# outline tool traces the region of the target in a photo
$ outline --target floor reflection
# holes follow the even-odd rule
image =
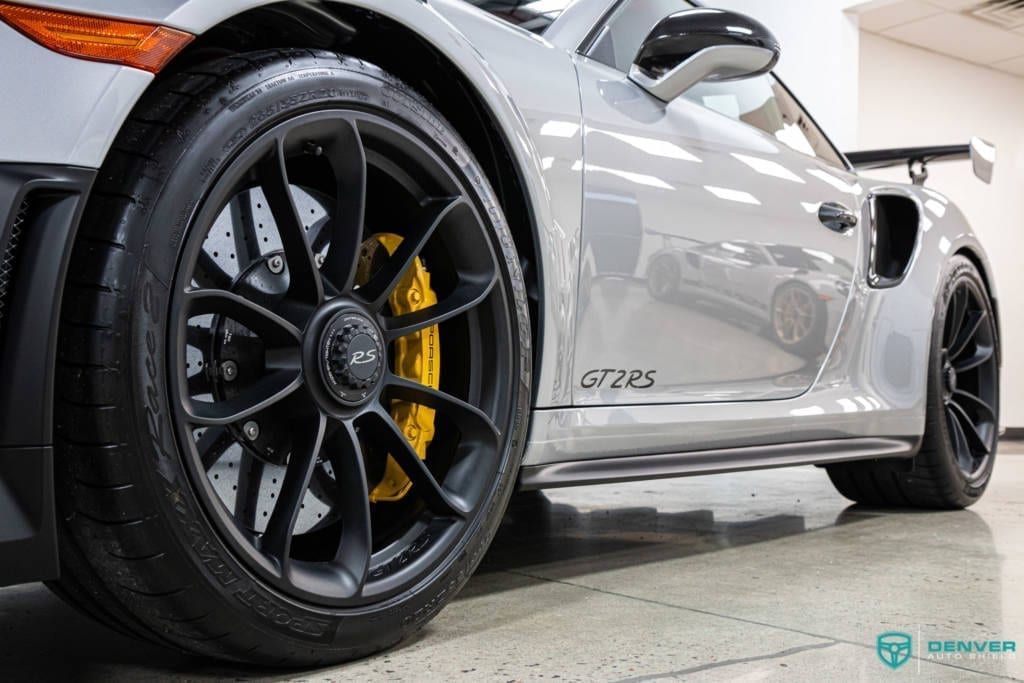
[[[661,512],[655,507],[635,506],[581,510],[570,504],[553,502],[544,492],[519,493],[513,500],[506,518],[478,572],[524,570],[544,564],[548,573],[562,578],[690,556],[720,549],[768,541],[805,532],[807,528],[803,516],[789,514],[774,514],[756,519],[733,521],[716,521],[714,510],[706,509],[678,512]]]
[[[786,670],[794,680],[824,680],[813,676],[830,670],[838,680],[875,679],[879,671],[873,641],[882,630],[922,629],[924,638],[1020,638],[1024,630],[1024,612],[1015,590],[1024,579],[1020,490],[1024,487],[1024,457],[1002,456],[992,488],[976,509],[951,512],[896,512],[852,506],[834,492],[822,471],[811,467],[517,494],[480,569],[453,604],[415,638],[383,656],[334,668],[303,672],[280,672],[226,666],[179,654],[111,632],[63,604],[40,584],[0,590],[0,680],[207,680],[219,677],[271,680],[360,680],[401,677],[430,680],[551,677],[604,680],[674,671],[752,657],[751,653],[800,652],[750,669],[722,669],[754,677]],[[1024,675],[1024,661],[967,661],[939,666],[925,659],[921,673],[930,680],[954,680],[969,670],[1013,677]]]

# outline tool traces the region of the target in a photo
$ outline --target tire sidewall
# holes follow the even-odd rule
[[[304,51],[292,58],[249,56],[261,66],[230,82],[229,90],[183,116],[174,140],[166,141],[173,154],[161,153],[151,195],[139,198],[148,208],[148,223],[131,238],[142,257],[132,285],[133,297],[130,317],[130,393],[141,398],[134,402],[139,476],[148,481],[165,530],[183,552],[197,583],[207,586],[219,609],[233,612],[238,623],[308,648],[311,660],[323,658],[325,648],[336,658],[359,656],[391,645],[433,617],[466,582],[491,542],[514,486],[528,419],[530,375],[529,322],[523,280],[512,239],[491,188],[463,142],[435,112],[412,91],[374,67],[357,61]],[[512,313],[512,343],[519,348],[513,359],[511,418],[498,478],[481,513],[447,559],[411,589],[380,604],[357,609],[335,610],[304,604],[267,586],[237,561],[208,518],[191,482],[179,447],[167,383],[170,286],[175,280],[178,258],[198,206],[221,172],[247,143],[277,123],[309,111],[338,106],[364,108],[394,120],[429,141],[441,157],[451,162],[491,225],[494,247],[503,262],[502,281]]]
[[[933,325],[928,374],[927,409],[932,432],[925,437],[937,441],[938,450],[942,454],[937,464],[944,469],[948,481],[954,482],[956,493],[963,505],[968,505],[979,499],[984,492],[991,478],[997,453],[992,453],[984,469],[972,478],[963,473],[957,464],[952,438],[945,417],[945,409],[942,392],[942,361],[943,339],[950,298],[957,287],[965,280],[970,281],[979,291],[988,315],[995,316],[992,307],[985,284],[975,265],[966,257],[957,255],[948,262],[945,268],[936,300],[936,306]],[[997,386],[995,411],[997,426],[999,413],[999,399]],[[999,359],[999,339],[996,335],[995,358]]]

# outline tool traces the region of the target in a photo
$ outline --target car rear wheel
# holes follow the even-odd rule
[[[423,98],[373,66],[325,52],[272,51],[220,60],[167,79],[137,107],[103,169],[75,248],[60,335],[61,379],[57,403],[64,568],[58,592],[105,622],[145,638],[203,654],[241,661],[298,665],[349,659],[385,648],[418,629],[451,599],[481,560],[511,494],[523,445],[529,394],[529,323],[521,272],[507,227],[483,173],[457,135]]]
[[[829,476],[841,494],[860,503],[883,506],[907,506],[927,508],[964,508],[980,499],[991,477],[998,443],[999,389],[999,343],[993,308],[985,284],[973,262],[958,254],[948,264],[936,306],[928,378],[926,424],[920,451],[909,464],[901,461],[865,461],[828,466]]]

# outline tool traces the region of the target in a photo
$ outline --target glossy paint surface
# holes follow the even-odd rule
[[[525,463],[536,464],[593,458],[867,436],[918,437],[923,429],[926,366],[937,283],[948,257],[965,248],[987,269],[983,250],[961,213],[939,193],[930,189],[875,183],[784,148],[759,131],[682,100],[665,106],[639,95],[620,72],[578,58],[575,51],[612,4],[612,0],[579,0],[541,37],[507,25],[457,0],[351,0],[348,4],[374,10],[411,28],[455,64],[475,89],[508,140],[532,209],[541,258],[542,313],[535,411]],[[0,81],[19,106],[0,115],[0,160],[99,166],[127,113],[151,81],[143,72],[57,56],[0,25],[0,50],[6,67]],[[872,192],[898,193],[912,198],[921,206],[920,238],[906,276],[898,286],[882,290],[868,287],[866,275],[869,238],[867,200]],[[30,0],[30,4],[158,22],[196,33],[269,0],[155,0],[103,3],[93,0]],[[807,287],[821,301],[822,342],[812,350],[789,348],[772,334],[775,295],[785,282]],[[592,369],[656,370],[657,383],[648,388],[583,385],[583,374]],[[860,213],[861,224],[846,235],[828,231],[816,218],[818,205],[835,200]],[[677,292],[650,284],[662,266],[684,273]]]
[[[4,23],[0,22],[0,89],[8,105],[0,109],[0,162],[60,163],[94,168],[101,163],[114,136],[140,95],[152,80],[152,74],[132,68],[68,58],[39,45]]]
[[[730,401],[791,397],[806,391],[819,372],[845,309],[860,245],[856,228],[839,234],[824,227],[816,215],[823,201],[858,206],[863,192],[855,176],[793,150],[759,130],[682,98],[665,105],[612,68],[578,57],[586,136],[584,220],[573,396],[577,405]],[[615,382],[616,375],[593,374],[607,368],[654,370],[651,381]]]

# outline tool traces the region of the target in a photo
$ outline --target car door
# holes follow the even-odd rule
[[[819,277],[805,269],[786,269],[784,277],[766,261],[773,249],[796,249],[840,265],[849,286],[859,249],[858,229],[832,230],[818,219],[820,205],[831,202],[859,212],[863,192],[856,177],[806,113],[773,74],[729,83],[701,83],[667,105],[627,79],[626,72],[644,37],[660,19],[690,6],[681,0],[625,0],[576,56],[584,121],[584,198],[580,286],[574,366],[574,401],[579,405],[739,401],[793,397],[809,389],[823,364],[845,307],[850,287],[822,289]]]

